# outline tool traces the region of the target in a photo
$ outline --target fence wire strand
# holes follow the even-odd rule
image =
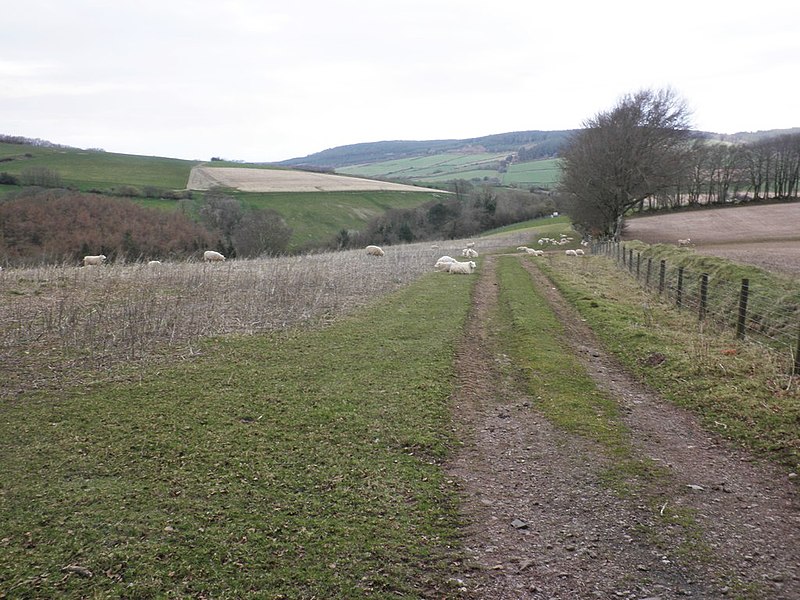
[[[733,329],[738,337],[790,356],[792,376],[800,374],[800,308],[797,294],[776,295],[762,283],[745,280],[735,281],[702,273],[671,264],[664,259],[643,257],[642,253],[615,242],[604,242],[593,245],[593,253],[611,257],[619,268],[625,271],[650,293],[659,296],[663,301],[673,304],[681,310],[692,312],[697,315],[699,324],[715,324],[724,329]],[[706,282],[705,295],[702,288],[704,278]]]

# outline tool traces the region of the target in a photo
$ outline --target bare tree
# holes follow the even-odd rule
[[[563,171],[561,190],[568,198],[568,210],[573,218],[593,219],[583,225],[583,229],[591,229],[619,239],[626,212],[651,197],[669,190],[683,176],[691,150],[690,137],[689,111],[685,103],[670,89],[656,91],[644,90],[623,97],[611,111],[599,113],[584,123],[583,128],[573,136],[562,155]]]
[[[286,251],[292,234],[292,230],[278,212],[273,209],[259,209],[248,212],[241,220],[232,235],[232,242],[238,257],[256,257],[263,254],[280,254]]]
[[[203,204],[198,211],[201,222],[211,230],[217,232],[221,237],[224,253],[229,253],[233,247],[232,237],[243,216],[243,211],[240,201],[226,194],[221,189],[212,189],[206,193]]]

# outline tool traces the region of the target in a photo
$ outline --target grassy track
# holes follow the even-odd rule
[[[503,349],[512,357],[516,369],[520,371],[532,396],[537,399],[537,408],[553,423],[564,429],[592,440],[604,448],[613,460],[606,474],[606,481],[620,493],[626,493],[634,479],[644,476],[651,478],[658,475],[651,460],[637,458],[632,449],[629,431],[620,418],[619,407],[615,400],[599,390],[564,340],[563,327],[543,296],[537,291],[530,277],[521,265],[519,257],[505,257],[500,259],[498,266],[498,277],[500,296],[496,327]]]
[[[213,340],[202,346],[203,356],[189,363],[131,374],[129,384],[99,386],[86,393],[44,398],[24,397],[1,407],[0,437],[3,441],[0,506],[3,531],[0,588],[13,597],[38,598],[196,596],[227,598],[259,596],[294,598],[421,597],[444,588],[455,555],[457,520],[454,496],[437,465],[450,446],[448,404],[452,386],[453,350],[464,324],[472,278],[432,275],[349,319],[323,330]],[[80,565],[92,571],[92,578],[60,572],[66,565]]]

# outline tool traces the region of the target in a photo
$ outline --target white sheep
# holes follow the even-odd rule
[[[210,250],[204,252],[203,258],[205,262],[222,262],[226,260],[225,256],[218,252]]]
[[[527,254],[533,255],[536,256],[544,256],[544,251],[542,250],[527,248],[529,249],[526,249]]]
[[[515,249],[518,251],[522,252],[526,252],[530,249],[526,246],[519,246]]]
[[[576,249],[575,252],[576,256],[583,256],[585,255],[585,251],[582,249]]]
[[[462,250],[462,257],[470,258],[474,258],[478,257],[478,252],[476,251],[472,248],[468,247]]]
[[[474,271],[476,267],[476,263],[474,261],[464,262],[459,262],[455,261],[457,262],[448,263],[448,272],[452,274],[470,274]]]
[[[691,245],[691,240],[692,239],[689,238],[685,239],[679,239],[678,242],[678,246],[681,247],[686,247]]]
[[[375,245],[369,245],[364,249],[368,255],[375,256],[384,256],[385,252],[379,247]]]
[[[107,258],[106,256],[101,254],[102,255],[92,255],[84,256],[83,261],[84,266],[96,266],[104,264]]]
[[[467,242],[465,246],[467,248],[473,248],[475,244],[474,242]]]
[[[441,271],[447,271],[449,268],[449,264],[457,262],[455,259],[449,256],[445,255],[445,256],[440,257],[437,261],[434,266],[435,269]]]
[[[157,260],[150,260],[149,262],[148,260],[147,266],[153,267],[154,266],[158,266],[162,264],[161,261]]]
[[[569,249],[565,251],[565,254],[568,256],[578,256],[577,251],[572,249]]]

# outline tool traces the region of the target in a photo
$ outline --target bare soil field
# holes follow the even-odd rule
[[[661,243],[676,244],[678,239],[691,239],[692,246],[697,252],[757,266],[767,270],[793,275],[800,275],[800,203],[748,206],[685,212],[635,218],[628,220],[623,240],[638,240],[651,244]]]
[[[434,189],[368,179],[331,174],[292,170],[239,168],[223,167],[196,167],[191,170],[187,188],[194,190],[207,190],[216,186],[232,188],[247,192],[321,192],[344,191],[443,191]]]

